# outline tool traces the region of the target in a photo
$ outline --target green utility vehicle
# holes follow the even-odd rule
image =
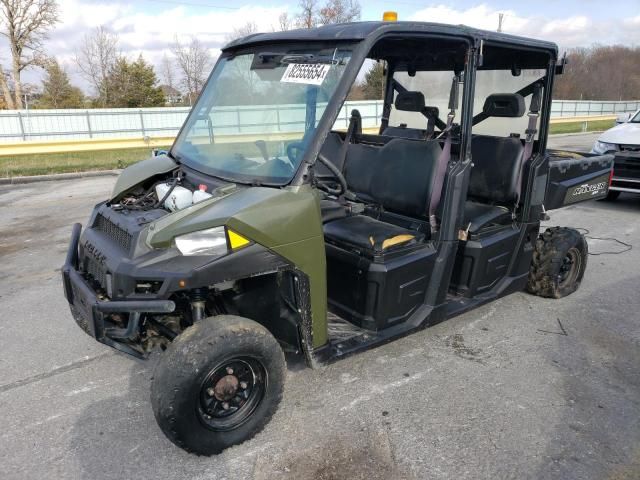
[[[513,292],[527,290],[540,296],[560,298],[578,289],[587,263],[587,242],[576,230],[556,227],[540,234],[540,223],[550,209],[607,196],[613,157],[546,150],[553,81],[564,65],[555,44],[459,26],[409,22],[366,22],[326,26],[315,29],[250,35],[226,46],[171,150],[123,170],[109,199],[96,206],[84,230],[76,223],[63,273],[64,291],[77,324],[96,340],[140,359],[161,350],[152,380],[151,402],[159,426],[172,442],[190,452],[209,455],[252,437],[268,423],[283,396],[286,353],[302,356],[310,367],[318,367],[442,321]],[[362,78],[372,67],[384,72],[379,101],[344,102],[362,91]]]

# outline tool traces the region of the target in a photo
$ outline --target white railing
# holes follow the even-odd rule
[[[626,101],[585,101],[563,100],[555,100],[552,102],[551,117],[562,117],[560,118],[579,116],[593,116],[634,112],[640,109],[640,100]]]
[[[189,107],[125,109],[92,109],[0,111],[0,143],[12,143],[24,141],[79,140],[109,138],[145,138],[172,137],[176,135],[189,112]],[[212,134],[245,133],[254,133],[258,130],[263,131],[280,132],[303,131],[305,119],[305,105],[296,104],[271,107],[255,106],[221,107],[215,110],[210,127]],[[632,112],[640,109],[640,101],[601,102],[593,101],[561,101],[553,101],[551,117],[564,117],[614,114]],[[337,128],[347,128],[350,111],[356,107],[362,115],[364,128],[378,126],[382,112],[382,101],[346,101],[336,121]]]

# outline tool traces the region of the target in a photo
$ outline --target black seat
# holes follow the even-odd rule
[[[438,141],[416,141],[394,138],[383,146],[356,144],[349,145],[344,167],[344,175],[350,188],[359,199],[373,206],[378,206],[387,211],[416,220],[418,226],[422,220],[427,221],[430,195],[434,178],[436,161],[442,150]],[[408,229],[361,214],[345,217],[337,212],[331,212],[332,205],[326,204],[323,209],[325,238],[331,243],[371,255],[375,255],[423,241],[426,235],[414,229]]]
[[[378,255],[415,244],[424,240],[424,234],[410,230],[363,215],[355,215],[329,222],[324,227],[324,233],[327,241],[370,256]]]
[[[465,203],[465,223],[471,233],[476,233],[488,225],[500,225],[509,224],[512,220],[512,210],[516,203],[519,189],[520,173],[524,150],[521,140],[517,138],[509,138],[485,136],[478,135],[473,137],[471,147],[473,164],[468,193],[469,200]]]
[[[465,227],[469,227],[469,233],[475,233],[490,225],[505,225],[512,222],[513,212],[519,197],[524,148],[522,141],[515,137],[498,137],[483,135],[473,135],[471,146],[473,167],[471,173],[467,201],[465,207]],[[525,112],[524,99],[519,94],[496,94],[488,97],[483,109],[485,115],[497,117],[521,117]]]
[[[484,228],[490,225],[506,225],[510,223],[512,219],[512,213],[507,207],[495,205],[489,205],[471,201],[467,201],[465,205],[465,212],[464,210],[465,221],[464,225],[468,228],[471,234],[477,233]]]
[[[417,91],[404,91],[397,94],[394,105],[397,110],[415,112],[421,113],[427,117],[427,129],[408,128],[406,123],[398,126],[388,126],[381,132],[383,135],[408,139],[419,140],[425,140],[429,139],[433,136],[435,120],[439,114],[437,107],[426,107],[424,93]]]
[[[398,138],[393,138],[383,146],[356,144],[350,145],[344,167],[343,173],[351,190],[368,203],[379,205],[387,210],[410,217],[427,218],[430,195],[434,178],[436,162],[442,150],[438,141],[415,141]]]
[[[408,128],[406,124],[401,124],[398,126],[391,126],[384,128],[383,135],[402,138],[417,140],[426,140],[427,136],[427,131],[419,129],[412,128]]]

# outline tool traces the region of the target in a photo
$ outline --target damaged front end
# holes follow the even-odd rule
[[[133,203],[159,181],[157,177],[148,179],[96,207],[85,229],[79,224],[74,225],[66,261],[62,270],[65,295],[76,323],[87,333],[100,342],[142,359],[155,349],[163,349],[184,330],[205,317],[224,314],[234,314],[253,319],[266,326],[287,350],[298,352],[326,342],[321,335],[313,336],[310,282],[320,283],[314,277],[324,269],[315,260],[314,250],[323,248],[321,235],[303,225],[292,232],[305,232],[301,238],[281,237],[281,224],[261,225],[261,221],[278,210],[290,224],[300,218],[305,224],[314,210],[315,199],[310,190],[292,192],[281,189],[211,185],[211,195],[199,203],[171,212],[152,194],[145,208],[130,208]],[[193,188],[184,178],[179,182],[186,187]],[[171,177],[162,176],[161,181],[171,181]]]

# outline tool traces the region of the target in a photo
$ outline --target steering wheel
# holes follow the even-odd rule
[[[343,194],[348,193],[348,187],[347,182],[344,176],[340,170],[328,159],[321,153],[318,156],[318,161],[324,165],[330,172],[335,178],[338,182],[339,188],[333,188],[325,183],[318,183],[317,187],[331,195],[338,196],[345,195]]]

